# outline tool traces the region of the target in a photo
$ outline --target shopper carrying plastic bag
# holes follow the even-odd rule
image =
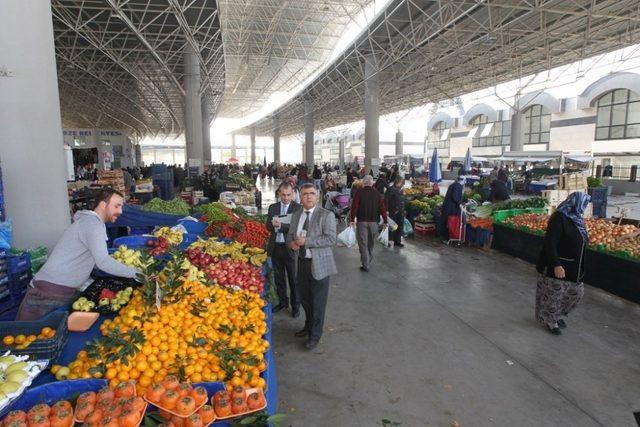
[[[349,226],[344,230],[338,234],[337,238],[339,243],[349,248],[353,247],[356,243],[356,235],[353,226]]]
[[[385,227],[379,235],[377,240],[385,247],[389,247],[389,228]]]
[[[393,231],[397,230],[398,226],[398,224],[390,217],[388,217],[388,227],[389,227],[391,231]],[[379,226],[383,226],[384,225],[384,221],[381,216],[378,224]]]

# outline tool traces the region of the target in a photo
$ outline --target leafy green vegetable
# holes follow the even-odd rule
[[[165,214],[178,215],[185,215],[185,216],[190,214],[190,207],[184,200],[177,198],[172,199],[174,200],[166,201],[158,198],[154,198],[142,207],[142,210],[147,211],[156,212]]]
[[[222,203],[218,202],[213,202],[196,207],[196,212],[200,213],[206,217],[209,223],[216,222],[229,222],[231,219],[227,213],[226,209]]]

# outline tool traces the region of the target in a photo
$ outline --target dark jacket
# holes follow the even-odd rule
[[[509,192],[505,182],[498,180],[496,180],[490,183],[491,191],[491,197],[492,201],[504,201],[510,199]]]
[[[543,245],[536,268],[539,273],[545,274],[549,277],[554,277],[554,267],[561,266],[565,269],[565,281],[580,282],[584,274],[584,255],[586,246],[583,238],[575,224],[567,217],[560,212],[556,212],[550,217]]]
[[[351,188],[351,184],[352,185],[354,180],[354,176],[352,172],[350,171],[349,170],[346,174],[346,182],[347,188]]]
[[[358,190],[353,199],[350,212],[351,222],[353,222],[356,217],[359,222],[379,222],[380,215],[382,216],[385,224],[387,223],[387,213],[384,198],[379,192],[372,187],[364,187]]]
[[[457,182],[453,182],[448,188],[443,202],[442,211],[442,217],[446,224],[446,217],[454,215],[456,216],[461,214],[460,205],[463,200],[463,185]]]
[[[313,179],[322,179],[322,173],[320,169],[314,169],[313,172],[312,177],[313,175]]]
[[[375,181],[374,187],[380,194],[384,195],[387,188],[388,184],[385,178],[383,177],[379,177],[376,182]]]
[[[276,232],[272,224],[272,219],[276,216],[280,216],[281,206],[281,202],[277,202],[269,206],[267,215],[266,226],[270,233],[269,239],[267,245],[267,253],[271,255],[275,246]],[[302,206],[294,201],[291,201],[287,210],[287,214],[291,214],[302,208]],[[289,230],[289,224],[281,224],[279,232],[283,233],[285,240],[287,234]]]
[[[394,186],[390,186],[387,190],[385,194],[385,200],[389,215],[397,222],[397,219],[404,217],[404,199],[399,189]]]

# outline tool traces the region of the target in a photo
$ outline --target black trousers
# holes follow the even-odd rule
[[[401,244],[401,239],[403,234],[404,220],[404,215],[399,215],[397,216],[392,216],[391,218],[396,222],[398,226],[396,230],[394,231],[389,230],[389,236],[391,241],[392,241],[396,244]]]
[[[288,306],[290,301],[293,309],[298,309],[300,305],[300,299],[297,291],[296,264],[295,255],[288,250],[285,244],[276,243],[272,255],[272,261],[277,292],[280,305]],[[290,299],[287,293],[287,280],[289,285]]]
[[[298,266],[298,286],[301,302],[305,312],[305,325],[304,329],[309,333],[309,339],[319,340],[322,336],[326,306],[327,304],[329,289],[329,276],[319,280],[314,279],[312,273],[312,264],[311,259],[299,259]]]

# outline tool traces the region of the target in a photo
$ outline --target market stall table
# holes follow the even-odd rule
[[[107,319],[113,319],[116,315],[110,315],[106,316],[102,316],[94,323],[90,329],[84,332],[69,332],[68,340],[57,362],[58,364],[67,365],[75,360],[77,353],[85,347],[86,343],[102,336],[100,330],[100,325]],[[265,394],[267,401],[267,412],[271,415],[277,412],[277,393],[276,366],[274,358],[274,351],[271,345],[265,354],[265,360],[267,364],[267,368],[262,375],[267,384]],[[267,332],[264,338],[271,344],[272,342],[272,322],[273,318],[270,302],[264,308],[267,318]],[[33,388],[40,385],[56,381],[55,377],[48,371],[45,371],[37,377],[29,388]],[[226,423],[214,423],[214,425],[226,425]]]

